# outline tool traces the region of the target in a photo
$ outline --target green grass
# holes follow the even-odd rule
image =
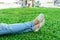
[[[10,24],[15,23],[20,23],[24,22],[31,21],[38,15],[41,13],[44,13],[45,15],[45,21],[46,19],[45,24],[39,31],[40,32],[31,32],[19,34],[9,35],[5,35],[0,37],[0,40],[60,40],[60,8],[14,8],[16,9],[13,8],[11,9],[6,9],[0,10],[0,23],[4,22],[2,23],[9,23],[7,24],[12,23]]]

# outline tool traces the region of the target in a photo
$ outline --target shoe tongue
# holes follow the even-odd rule
[[[41,14],[37,17],[39,21],[42,21],[44,18],[44,14]]]
[[[40,17],[37,19],[41,22],[44,18],[45,17]]]

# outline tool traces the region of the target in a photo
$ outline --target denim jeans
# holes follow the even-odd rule
[[[13,34],[25,32],[29,32],[34,30],[34,21],[29,21],[31,22],[19,23],[13,24],[9,24],[1,23],[0,26],[0,35],[7,34]]]

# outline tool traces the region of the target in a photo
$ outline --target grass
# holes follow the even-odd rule
[[[45,24],[39,31],[40,32],[31,32],[19,34],[7,35],[0,36],[0,40],[60,40],[60,8],[14,8],[16,9],[13,8],[11,9],[4,9],[0,10],[0,22],[3,23],[1,22],[9,24],[9,23],[13,24],[11,23],[20,23],[24,22],[31,21],[38,15],[41,13],[44,13],[45,15],[45,21],[46,19]]]

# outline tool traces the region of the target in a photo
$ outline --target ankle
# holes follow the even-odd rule
[[[39,23],[38,19],[35,19],[34,22],[35,25],[39,24]]]

